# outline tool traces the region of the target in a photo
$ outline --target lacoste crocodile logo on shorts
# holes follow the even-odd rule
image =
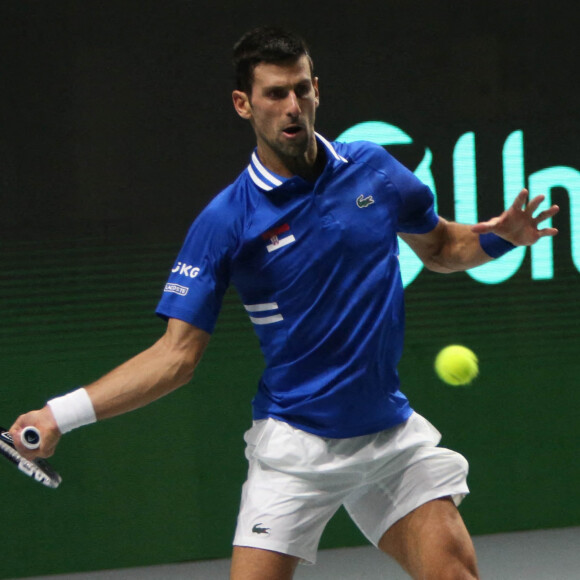
[[[364,197],[362,193],[356,200],[357,207],[359,208],[363,208],[367,207],[372,204],[375,203],[374,198],[370,195],[366,197]]]
[[[270,535],[270,528],[262,527],[262,523],[258,523],[254,525],[252,529],[252,533],[260,535],[266,535],[266,536]]]

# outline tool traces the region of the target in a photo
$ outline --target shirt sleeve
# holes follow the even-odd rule
[[[439,218],[434,209],[434,196],[429,187],[422,182],[408,169],[387,153],[390,158],[389,176],[399,193],[401,202],[398,217],[397,231],[404,233],[426,233],[430,231],[437,225]]]
[[[412,179],[408,179],[408,187],[400,188],[401,198],[401,206],[399,214],[397,231],[404,233],[426,233],[434,229],[439,221],[439,217],[436,213],[434,207],[434,196],[429,187],[424,184],[411,173]]]
[[[219,210],[218,204],[211,204],[205,208],[192,225],[171,271],[156,311],[157,315],[165,319],[176,318],[196,326],[209,333],[213,333],[225,292],[230,282],[230,262],[235,246],[235,237],[224,216]]]
[[[382,171],[395,188],[399,196],[400,200],[397,222],[397,231],[404,233],[426,233],[432,230],[437,224],[439,219],[434,207],[434,196],[429,187],[419,180],[413,173],[397,160],[387,151],[382,147],[374,144],[369,146],[371,150],[372,163],[378,170]]]

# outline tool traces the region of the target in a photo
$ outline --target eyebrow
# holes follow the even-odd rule
[[[300,80],[294,83],[282,83],[278,84],[274,83],[269,85],[263,85],[262,90],[266,92],[272,90],[284,89],[288,89],[290,87],[308,86],[307,85],[313,86],[313,78],[309,77]]]

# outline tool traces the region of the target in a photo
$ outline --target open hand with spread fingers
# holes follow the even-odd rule
[[[557,228],[549,227],[539,229],[538,224],[552,217],[558,213],[559,207],[554,205],[534,216],[534,213],[545,199],[545,195],[539,195],[528,202],[529,194],[528,189],[522,189],[511,206],[500,215],[489,220],[472,226],[472,232],[480,234],[493,233],[503,238],[516,246],[531,246],[541,238],[547,236],[555,236],[558,232]]]

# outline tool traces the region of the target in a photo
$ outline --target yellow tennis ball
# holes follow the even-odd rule
[[[478,374],[479,370],[478,359],[474,352],[465,346],[457,345],[451,345],[442,349],[438,354],[435,360],[435,370],[440,379],[446,383],[454,386],[465,385],[469,384]]]

